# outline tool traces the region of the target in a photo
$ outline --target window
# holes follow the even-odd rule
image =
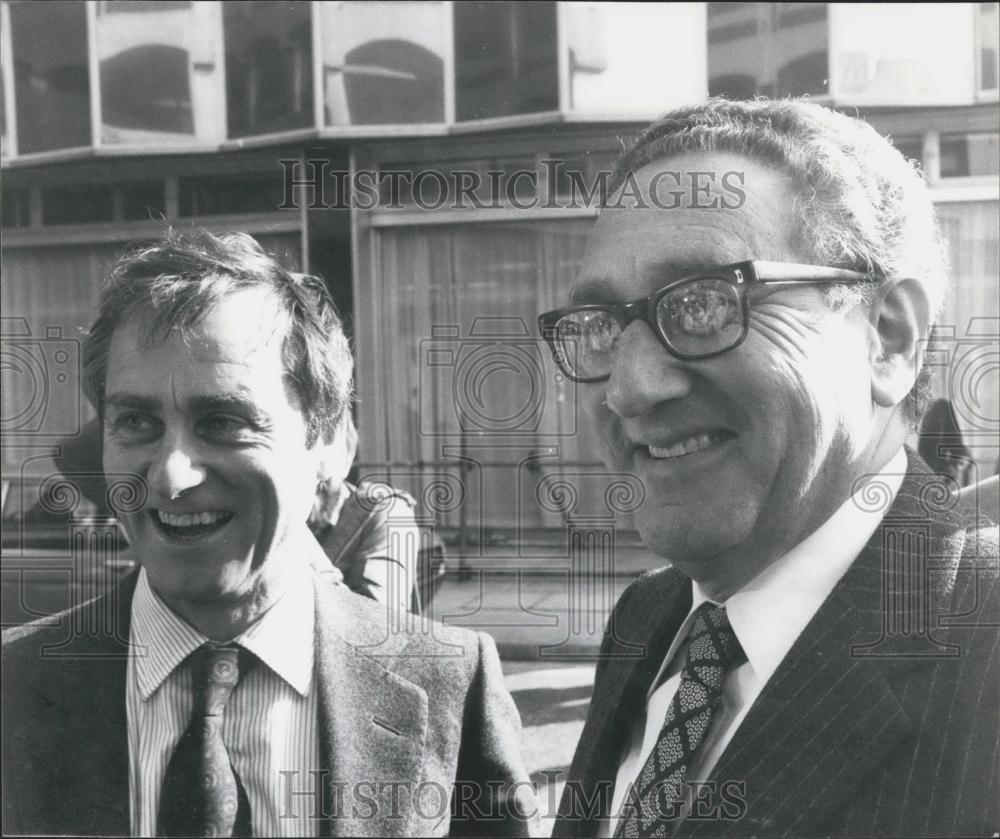
[[[556,4],[552,2],[465,2],[453,4],[456,94],[456,118],[461,121],[557,110],[559,104],[557,67]]]
[[[777,4],[768,3],[724,4],[710,3],[708,17],[708,60],[709,94],[745,99],[758,95],[775,96],[825,95],[829,93],[828,23],[826,5],[801,3]]]
[[[568,53],[563,61],[568,73],[566,109],[577,113],[646,119],[658,115],[673,106],[704,99],[706,95],[706,66],[705,11],[701,4],[574,2],[559,4],[558,8],[563,37],[562,46]],[[663,47],[669,41],[670,49]]]
[[[269,2],[261,1],[251,3],[230,1],[223,4],[228,130],[230,138],[310,127],[313,123],[313,81],[310,4],[306,2]]]
[[[919,136],[906,136],[904,137],[894,137],[890,138],[893,145],[901,154],[909,160],[914,161],[922,165],[923,151],[923,139]]]
[[[940,139],[940,173],[942,178],[951,177],[994,175],[1000,174],[1000,133],[970,133],[968,134],[943,134]]]
[[[13,188],[4,186],[2,194],[2,227],[9,228],[27,227],[30,223],[30,194],[28,188]]]
[[[581,463],[600,463],[593,435],[576,434],[578,390],[559,376],[537,331],[536,315],[564,300],[580,268],[585,237],[593,222],[588,219],[395,227],[378,230],[372,241],[378,266],[369,292],[355,299],[356,323],[373,325],[356,331],[359,353],[358,379],[366,428],[362,436],[363,459],[374,463],[421,464],[391,478],[420,496],[424,480],[455,481],[461,492],[458,503],[438,519],[446,527],[466,525],[508,528],[563,525],[558,512],[540,507],[535,494],[539,480],[563,473],[579,475]],[[581,492],[578,513],[591,509],[602,512],[604,480]],[[527,452],[550,449],[554,455],[526,474],[522,462]],[[505,499],[524,499],[520,509]],[[375,358],[377,371],[362,365]]]
[[[331,126],[346,125],[432,123],[445,123],[444,67],[446,10],[442,2],[355,2],[320,3],[323,52],[324,123]]]
[[[827,5],[830,22],[830,91],[838,103],[877,106],[929,105],[936,106],[969,104],[973,99],[974,61],[974,4],[951,4],[831,3]]]
[[[128,0],[106,0],[97,4],[96,35],[101,94],[101,143],[111,145],[126,143],[188,143],[198,139],[206,142],[223,140],[224,128],[221,117],[221,75],[217,70],[215,57],[221,35],[217,27],[217,17],[211,4],[184,2],[141,3]]]
[[[977,46],[978,50],[977,71],[977,88],[979,93],[996,93],[1000,87],[1000,36],[1000,3],[977,3]]]
[[[275,212],[284,200],[284,183],[281,171],[274,173],[242,173],[235,175],[195,177],[181,178],[179,182],[179,215],[183,217]]]
[[[164,181],[159,180],[130,183],[121,187],[117,199],[120,203],[120,219],[134,221],[154,220],[164,218],[166,209]]]
[[[90,84],[87,53],[87,6],[73,0],[52,0],[52,2],[12,2],[9,8],[15,82],[18,152],[23,154],[91,145]]]
[[[111,187],[103,184],[81,184],[42,188],[42,220],[44,225],[53,225],[106,222],[114,220],[114,201]]]

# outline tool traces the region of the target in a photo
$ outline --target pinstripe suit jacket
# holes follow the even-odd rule
[[[1000,828],[1000,614],[996,525],[960,508],[911,452],[909,473],[875,535],[804,630],[739,727],[700,794],[705,797],[699,813],[677,825],[677,836],[991,836]],[[643,713],[647,690],[692,601],[689,581],[674,569],[663,569],[646,574],[624,592],[606,629],[590,712],[568,776],[553,836],[594,836],[599,818],[607,816],[620,754],[636,715]]]
[[[319,693],[321,776],[325,794],[316,833],[331,836],[479,835],[528,835],[523,815],[536,812],[519,752],[519,716],[504,683],[491,638],[419,619],[413,632],[389,632],[384,606],[351,593],[327,571],[316,576],[316,683]],[[115,591],[61,615],[3,634],[3,834],[129,835],[128,761],[125,697],[127,642],[135,573]],[[464,801],[449,823],[449,797],[457,778]],[[316,807],[317,797],[296,795],[294,806]],[[296,779],[296,790],[315,790],[312,778]]]

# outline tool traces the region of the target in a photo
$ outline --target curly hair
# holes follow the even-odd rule
[[[124,321],[140,315],[149,338],[163,337],[174,328],[184,332],[196,326],[206,313],[226,297],[245,289],[266,288],[275,300],[275,328],[282,341],[283,365],[301,400],[307,424],[307,445],[331,441],[350,405],[352,396],[353,360],[340,317],[324,283],[317,277],[287,271],[250,236],[242,233],[215,235],[203,230],[179,232],[171,229],[163,240],[124,255],[112,269],[102,289],[97,316],[84,341],[82,351],[84,392],[103,418],[108,357],[114,332]]]

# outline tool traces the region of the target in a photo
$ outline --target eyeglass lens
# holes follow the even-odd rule
[[[655,317],[660,333],[670,348],[686,356],[712,355],[738,343],[743,330],[741,305],[738,291],[731,283],[721,279],[702,278],[672,289],[656,301]],[[610,310],[583,310],[566,314],[556,324],[556,336],[564,367],[573,377],[584,378],[604,377],[610,373],[613,357],[622,333],[622,325],[616,313]]]

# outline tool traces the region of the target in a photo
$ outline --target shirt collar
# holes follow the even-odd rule
[[[878,528],[886,510],[898,491],[906,471],[906,453],[901,449],[879,472],[859,485],[855,491],[827,521],[785,555],[769,566],[726,601],[727,615],[760,684],[766,684],[796,640]],[[879,494],[886,493],[887,503],[875,509],[864,498],[876,488]],[[694,591],[706,599],[695,582]]]
[[[144,648],[144,655],[137,655],[134,659],[138,687],[143,700],[148,700],[179,664],[208,639],[173,612],[149,586],[146,569],[142,568],[139,573],[132,604],[131,627],[131,641],[136,647]]]
[[[314,637],[315,617],[314,586],[311,576],[301,573],[293,576],[285,593],[262,617],[234,640],[252,652],[303,697],[309,693],[314,667]]]
[[[865,481],[824,524],[725,601],[729,621],[747,656],[747,660],[761,686],[769,680],[798,637],[874,533],[899,489],[907,467],[905,451],[901,449],[878,473]],[[680,648],[685,644],[696,610],[705,602],[713,602],[697,582],[692,582],[692,606],[668,650],[659,674],[650,687],[650,694],[655,690]],[[876,488],[880,498],[886,496],[886,503],[873,510],[863,499]]]
[[[233,640],[250,651],[302,696],[307,695],[311,685],[314,666],[314,643],[315,609],[313,578],[309,561],[293,562],[296,568],[289,568],[287,589],[262,617]],[[186,657],[210,640],[172,611],[150,587],[145,569],[140,569],[132,605],[131,637],[134,644],[145,648],[145,655],[135,657],[137,683],[142,699],[147,700]]]

